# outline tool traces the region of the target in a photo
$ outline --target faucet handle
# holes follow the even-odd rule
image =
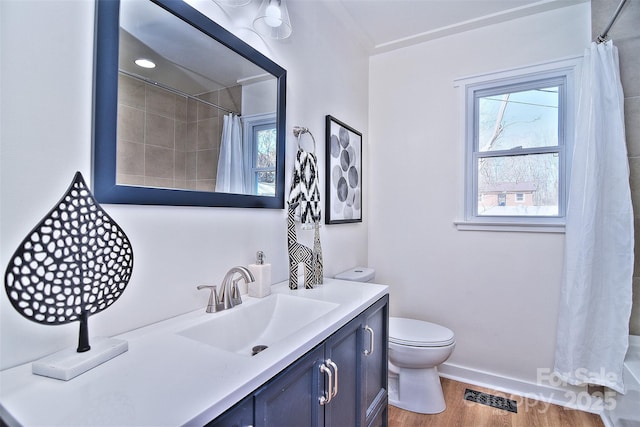
[[[212,313],[224,310],[224,304],[220,302],[217,293],[217,289],[216,285],[198,285],[197,288],[199,290],[207,288],[211,290],[210,296],[206,310],[207,313]]]
[[[239,279],[232,280],[232,285],[230,297],[232,302],[234,306],[240,304],[242,304],[241,294],[238,286],[238,282],[244,278],[242,277],[237,278]]]

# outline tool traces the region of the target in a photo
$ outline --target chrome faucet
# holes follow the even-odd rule
[[[247,284],[255,280],[251,272],[246,268],[242,266],[237,266],[231,268],[224,277],[221,287],[220,296],[220,304],[224,307],[221,309],[228,309],[233,307],[242,303],[242,301],[238,287],[238,282],[243,279],[244,279]],[[234,274],[238,273],[242,276],[234,280]]]

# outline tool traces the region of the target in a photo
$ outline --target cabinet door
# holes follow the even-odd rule
[[[360,336],[360,322],[357,317],[325,341],[325,358],[332,361],[337,368],[337,375],[334,371],[334,385],[337,380],[337,393],[328,404],[324,405],[325,415],[325,427],[360,426],[361,408],[359,373],[360,371],[359,360]],[[330,386],[325,383],[325,387]]]
[[[324,425],[324,415],[323,408],[319,403],[319,399],[323,394],[324,390],[321,386],[322,381],[319,367],[324,361],[324,345],[317,347],[295,362],[273,380],[263,387],[254,395],[255,415],[255,427],[262,427],[272,426],[277,427],[315,427]]]
[[[388,360],[388,294],[362,313],[362,353],[361,351],[363,385],[362,389],[363,409],[363,417],[369,424],[382,407],[387,407]],[[386,416],[383,424],[386,425]]]
[[[248,427],[254,425],[254,419],[253,396],[250,395],[211,422],[207,424],[207,427]]]

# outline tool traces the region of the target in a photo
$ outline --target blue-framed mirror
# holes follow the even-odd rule
[[[172,0],[97,0],[94,100],[93,185],[95,196],[100,203],[155,205],[242,207],[283,209],[284,205],[286,70],[184,2]],[[135,63],[139,59],[150,61],[146,68]]]

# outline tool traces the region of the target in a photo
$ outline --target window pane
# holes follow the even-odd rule
[[[508,150],[519,147],[524,148],[558,146],[558,116],[559,94],[558,86],[553,87],[514,92],[510,92],[488,96],[478,97],[478,150],[481,152],[503,150]]]
[[[275,196],[275,171],[264,171],[256,173],[257,183],[257,195],[264,195]]]
[[[477,159],[477,174],[478,192],[476,216],[558,216],[559,184],[559,162],[557,153],[481,158]]]
[[[256,131],[255,135],[257,143],[256,146],[256,162],[255,166],[259,168],[268,168],[272,167],[275,168],[276,162],[276,128],[270,128],[268,129],[262,129]]]

